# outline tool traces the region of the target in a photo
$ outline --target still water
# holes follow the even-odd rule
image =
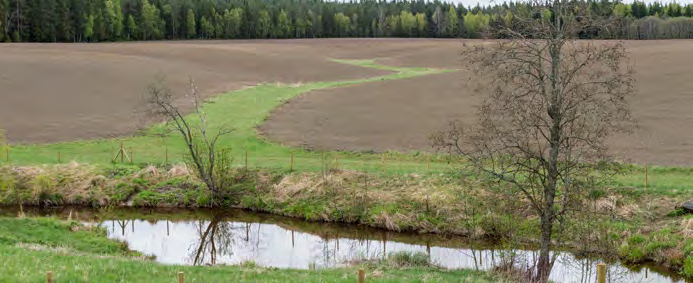
[[[488,244],[472,243],[460,237],[398,233],[366,228],[362,226],[307,222],[293,219],[233,210],[224,211],[155,209],[120,209],[100,211],[77,208],[28,210],[29,215],[50,215],[65,218],[70,217],[94,225],[100,225],[107,229],[109,237],[127,242],[130,248],[156,257],[156,261],[167,264],[203,265],[236,264],[246,261],[252,261],[263,266],[300,269],[334,267],[364,260],[378,260],[395,251],[423,252],[429,255],[432,262],[446,268],[461,268],[487,270],[508,260],[510,252],[516,254],[514,263],[521,265],[525,262],[534,262],[538,252],[529,250],[500,250]],[[552,271],[551,280],[558,282],[595,282],[597,260],[578,258],[569,253],[561,253]],[[655,266],[626,266],[619,263],[610,263],[608,270],[609,282],[686,282],[682,278]],[[10,215],[17,212],[4,210],[4,214]]]

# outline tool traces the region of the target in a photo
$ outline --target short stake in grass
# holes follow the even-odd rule
[[[602,263],[601,263],[597,265],[597,283],[606,283],[606,264]]]
[[[359,269],[358,274],[358,282],[361,283],[365,283],[365,271],[363,269]]]
[[[178,283],[184,283],[184,273],[182,272],[178,272]]]
[[[427,172],[428,174],[432,173],[430,171],[430,155],[428,155],[427,158]]]
[[[46,274],[46,282],[48,283],[52,283],[53,281],[52,271],[47,271]]]
[[[646,191],[648,187],[648,166],[649,165],[645,164],[645,187]]]

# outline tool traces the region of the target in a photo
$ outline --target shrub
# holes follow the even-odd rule
[[[646,237],[644,235],[636,234],[638,235],[634,235],[628,238],[627,241],[628,245],[635,245],[643,243],[646,241]]]
[[[427,267],[432,266],[429,256],[425,253],[421,252],[415,252],[402,251],[398,252],[394,252],[389,254],[387,260],[387,264],[393,267]]]
[[[682,271],[682,274],[688,277],[693,277],[693,256],[689,256],[685,259],[684,264]]]
[[[667,213],[667,216],[670,217],[676,217],[681,216],[686,214],[685,210],[682,209],[682,208],[678,208],[674,210]]]

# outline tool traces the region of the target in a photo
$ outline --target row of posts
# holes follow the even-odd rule
[[[602,263],[597,265],[597,283],[606,283],[606,264]],[[365,283],[365,271],[362,269],[358,269],[358,283]],[[54,283],[52,271],[47,271],[47,283]],[[184,283],[185,279],[184,272],[178,272],[178,283]]]
[[[364,283],[365,281],[365,272],[363,269],[359,269],[358,274],[358,282],[360,283]],[[46,276],[46,282],[49,283],[54,283],[52,271],[47,271]],[[184,283],[185,279],[184,272],[178,272],[178,283]]]
[[[121,141],[120,148],[115,156],[113,157],[112,162],[115,162],[120,155],[121,159],[121,163],[124,163],[126,156],[130,163],[134,163],[134,152],[131,147],[129,156]],[[645,189],[647,189],[649,181],[648,178],[648,166],[649,165],[645,164]],[[290,171],[293,171],[294,167],[294,153],[291,153],[290,162]],[[430,156],[427,156],[427,173],[431,174],[430,173],[431,169]],[[10,163],[10,151],[9,146],[6,149],[6,162]],[[248,170],[248,151],[245,151],[245,169]],[[165,147],[165,164],[168,164],[168,147]],[[58,163],[61,163],[61,152],[59,148],[57,151],[57,159]],[[382,170],[385,171],[385,155],[382,155]],[[335,167],[339,169],[339,161],[338,156],[335,156]],[[111,156],[113,156],[113,149],[111,149]]]

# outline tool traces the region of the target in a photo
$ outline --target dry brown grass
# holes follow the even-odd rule
[[[681,222],[681,234],[686,238],[693,238],[693,218],[689,218],[687,219],[683,219]]]
[[[150,166],[125,176],[106,176],[107,172],[94,166],[72,162],[66,164],[35,166],[0,166],[0,175],[4,181],[0,184],[0,200],[7,202],[15,202],[19,199],[19,203],[35,205],[62,205],[67,204],[101,206],[113,204],[114,190],[121,184],[131,185],[134,179],[144,180],[147,184],[152,185],[174,178],[193,178],[184,166],[177,165],[167,172],[162,173],[157,167]]]

